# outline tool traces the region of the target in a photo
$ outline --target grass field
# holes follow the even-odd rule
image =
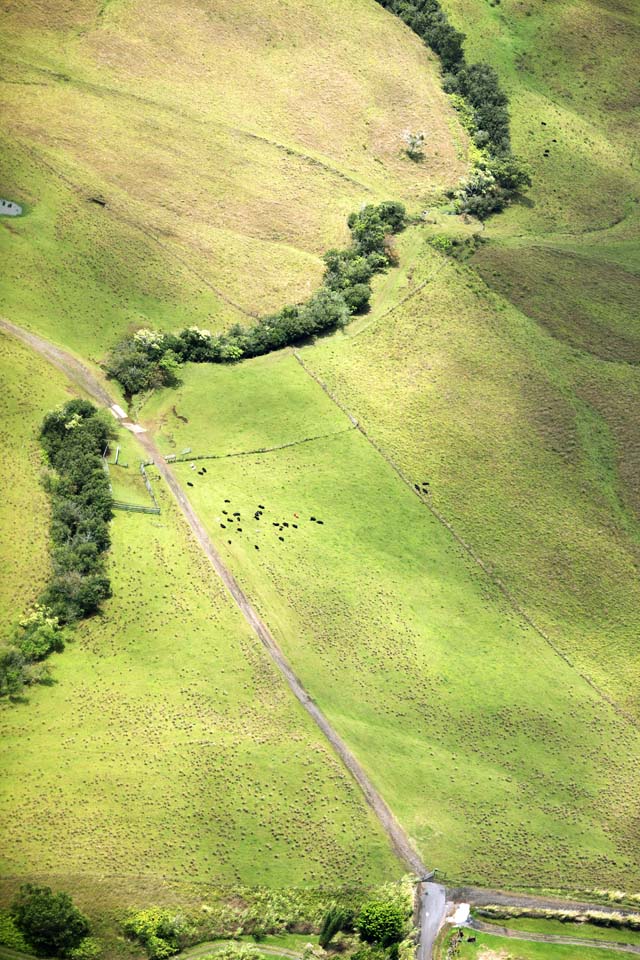
[[[483,917],[484,922],[495,923],[500,926],[505,926],[510,929],[554,935],[616,942],[636,945],[640,945],[640,931],[625,928],[605,927],[594,924],[563,922],[558,920],[515,917],[501,920]]]
[[[611,949],[529,942],[473,932],[471,935],[477,938],[473,944],[463,940],[454,956],[458,960],[587,960],[619,960],[621,954]]]
[[[220,454],[221,458],[175,467],[220,551],[260,610],[304,684],[359,758],[428,861],[452,879],[533,887],[637,884],[640,690],[640,487],[637,161],[628,62],[637,42],[637,15],[629,1],[563,0],[551,5],[444,0],[453,21],[467,32],[469,53],[494,62],[512,98],[514,146],[533,166],[534,184],[529,198],[488,223],[473,259],[457,264],[426,243],[438,232],[467,237],[481,226],[437,213],[397,239],[402,266],[376,279],[372,312],[300,353],[377,442],[493,570],[573,668],[535,631],[288,352],[229,368],[187,366],[180,389],[155,394],[139,413],[166,453]],[[122,333],[141,324],[170,329],[192,324],[218,329],[307,296],[320,280],[322,251],[346,241],[346,214],[368,200],[403,199],[414,212],[431,206],[466,169],[467,140],[441,90],[435,60],[402,24],[370,0],[305,0],[242,1],[86,0],[53,10],[31,0],[5,10],[0,99],[4,115],[2,193],[25,204],[25,217],[0,221],[0,311],[96,363]],[[30,692],[29,703],[3,709],[3,896],[23,877],[60,881],[90,907],[197,901],[203,889],[240,882],[274,885],[374,882],[400,870],[354,786],[286,690],[196,548],[157,478],[162,517],[117,514],[110,560],[115,597],[53,664],[57,684]],[[43,411],[64,397],[64,384],[15,345],[0,340],[10,370],[2,431],[16,458],[4,464],[3,557],[17,556],[1,596],[5,619],[35,595],[46,572],[46,503],[37,482],[39,456],[32,437]],[[146,503],[133,439],[122,439],[126,466],[110,471],[116,497]],[[428,130],[427,159],[418,166],[400,155],[400,134],[406,126]],[[502,957],[510,943],[479,940],[460,956]],[[523,957],[575,958],[570,949],[522,943]]]
[[[3,388],[0,392],[0,425],[3,452],[0,462],[0,485],[2,492],[0,503],[0,566],[3,572],[0,582],[0,638],[5,639],[44,586],[48,572],[48,500],[40,481],[43,462],[37,434],[41,420],[47,411],[68,397],[63,378],[57,375],[20,345],[0,333],[0,364]]]
[[[640,382],[631,366],[607,364],[571,350],[503,300],[496,297],[466,264],[457,264],[423,248],[412,275],[413,297],[382,320],[353,335],[339,336],[302,350],[302,356],[413,481],[429,480],[432,502],[509,587],[529,613],[575,663],[630,712],[639,715],[640,664],[635,641],[640,624],[637,564],[640,559],[639,492],[636,465],[640,451],[635,414],[640,396]]]
[[[0,289],[0,305],[7,314],[86,355],[99,355],[132,324],[178,327],[194,322],[222,329],[249,312],[264,312],[305,297],[319,284],[322,252],[347,238],[346,216],[363,202],[392,197],[419,209],[466,170],[466,137],[441,89],[435,60],[409,31],[369,0],[351,0],[348,19],[339,1],[263,2],[258,18],[251,4],[219,0],[205,10],[191,0],[173,4],[134,0],[105,4],[99,0],[84,0],[69,10],[44,11],[35,1],[4,12],[3,77],[0,100],[8,122],[2,147],[6,169],[3,189],[26,204],[27,215],[3,227],[1,244],[7,264]],[[402,155],[401,133],[407,126],[430,131],[426,162],[417,165]]]
[[[276,887],[366,885],[399,875],[401,869],[360,794],[309,719],[293,699],[186,530],[166,490],[154,481],[163,510],[160,517],[117,513],[112,525],[113,546],[108,559],[114,594],[101,615],[79,626],[65,652],[50,659],[55,685],[30,689],[27,702],[1,706],[3,784],[0,793],[2,899],[5,903],[21,880],[40,880],[68,890],[105,928],[107,939],[114,933],[110,917],[131,906],[160,902],[194,907],[238,883]],[[40,459],[34,436],[44,411],[68,395],[62,379],[10,340],[2,339],[3,360],[9,361],[3,423],[14,448],[8,492],[12,515],[2,552],[15,554],[15,575],[3,581],[4,624],[21,613],[47,572],[47,504],[39,485]],[[118,441],[133,478],[139,452],[132,437],[123,430]],[[29,377],[28,400],[18,388],[22,376]],[[31,550],[15,549],[28,535]]]
[[[583,883],[597,871],[634,883],[632,846],[640,840],[633,829],[631,807],[638,787],[633,759],[639,747],[637,735],[515,615],[503,598],[358,432],[353,431],[263,454],[178,464],[175,468],[192,502],[244,589],[253,597],[306,687],[358,755],[427,860],[451,877],[540,886],[561,874],[567,886]],[[222,436],[247,435],[256,424],[212,368],[188,368],[181,394],[181,414],[198,425],[204,377],[210,377],[209,399],[216,412],[213,434],[221,450],[231,446]],[[283,353],[283,421],[293,390],[303,410],[319,387]],[[278,378],[276,356],[246,366],[255,410],[264,407],[262,383],[273,414],[272,380]],[[266,508],[259,521],[253,517],[260,504]]]

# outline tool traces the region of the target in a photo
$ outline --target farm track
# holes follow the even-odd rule
[[[524,941],[557,944],[557,945],[582,946],[589,948],[597,948],[629,953],[640,956],[640,945],[629,944],[605,940],[597,940],[551,934],[546,934],[520,930],[515,930],[474,919],[465,925],[467,929],[487,933],[495,936]]]
[[[324,381],[303,360],[298,350],[294,348],[292,354],[306,374],[316,383],[351,422],[373,448],[395,472],[400,479],[441,524],[445,527],[464,552],[479,566],[490,580],[499,590],[514,610],[563,661],[603,700],[622,718],[636,728],[640,730],[640,721],[628,713],[587,675],[581,672],[545,631],[527,612],[508,587],[467,541],[459,534],[450,522],[430,500],[428,495],[423,494],[401,468],[330,389]],[[426,285],[426,281],[404,299],[408,299]]]

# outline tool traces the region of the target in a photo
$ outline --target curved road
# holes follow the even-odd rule
[[[411,844],[407,835],[353,754],[303,687],[267,626],[240,587],[232,573],[225,565],[182,489],[171,467],[165,460],[148,433],[133,433],[136,438],[167,484],[196,539],[248,623],[264,646],[294,695],[322,732],[360,787],[367,801],[379,820],[399,858],[419,877],[424,877],[429,871]],[[17,338],[60,370],[102,406],[111,409],[115,402],[104,385],[88,367],[71,354],[43,338],[0,317],[0,329]],[[422,883],[420,887],[420,938],[417,960],[431,960],[435,938],[445,918],[446,889],[438,883]]]

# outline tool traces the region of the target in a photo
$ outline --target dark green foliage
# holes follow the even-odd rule
[[[388,901],[370,901],[363,905],[357,920],[356,927],[361,938],[365,943],[378,944],[387,947],[402,940],[405,927],[405,915],[402,907],[395,903]]]
[[[102,455],[113,435],[113,428],[106,416],[85,400],[73,400],[46,416],[41,427],[40,440],[55,474],[47,478],[46,486],[51,499],[52,578],[40,597],[35,609],[19,624],[12,647],[0,655],[0,696],[18,696],[26,683],[43,682],[47,677],[30,668],[54,652],[64,650],[66,635],[65,626],[99,611],[102,601],[112,595],[103,555],[110,545],[109,522],[112,517],[112,498],[108,478],[102,467]]]
[[[448,84],[449,89],[463,96],[472,109],[476,128],[476,139],[479,145],[487,145],[492,153],[500,156],[510,151],[510,140],[508,104],[508,98],[500,86],[498,75],[492,66],[484,63],[463,66]]]
[[[60,624],[71,623],[97,612],[102,601],[111,595],[110,584],[105,572],[103,554],[110,546],[108,524],[112,516],[112,499],[108,478],[103,469],[101,457],[113,435],[113,429],[106,416],[85,400],[74,400],[46,416],[41,429],[41,441],[56,475],[48,484],[52,502],[53,577],[40,600]]]
[[[21,696],[27,677],[27,663],[19,648],[11,647],[0,652],[0,696],[14,698]]]
[[[74,905],[69,895],[63,892],[55,893],[48,887],[41,887],[27,884],[22,886],[11,908],[11,915],[17,928],[36,955],[46,957],[66,957],[89,933],[89,921]]]
[[[367,308],[371,294],[370,281],[374,274],[384,270],[394,260],[389,241],[391,235],[403,229],[405,222],[405,208],[401,203],[386,201],[377,206],[369,204],[350,216],[348,222],[352,235],[352,245],[345,250],[331,250],[324,256],[326,267],[322,288],[303,304],[286,306],[277,313],[260,319],[255,325],[248,327],[236,325],[224,334],[214,336],[208,331],[189,327],[176,336],[143,329],[115,346],[108,357],[106,367],[108,374],[119,381],[128,395],[162,385],[171,385],[176,382],[180,362],[208,363],[231,362],[268,353],[343,327],[352,315]]]
[[[337,933],[344,929],[346,924],[349,920],[349,916],[343,908],[333,905],[329,909],[325,915],[322,922],[319,935],[319,945],[325,950],[329,944]]]

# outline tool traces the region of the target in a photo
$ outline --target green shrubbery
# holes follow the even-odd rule
[[[501,210],[521,191],[532,183],[526,165],[511,153],[508,97],[501,87],[497,73],[488,63],[467,64],[464,54],[464,35],[452,26],[437,0],[377,0],[380,4],[401,18],[440,58],[444,74],[444,88],[451,95],[455,107],[462,108],[464,122],[483,158],[475,167],[471,174],[452,195],[458,212],[471,214],[481,219]]]
[[[103,470],[101,456],[113,435],[113,428],[106,416],[86,400],[73,400],[46,416],[41,428],[40,439],[53,472],[47,479],[47,488],[51,498],[52,577],[32,612],[19,623],[12,645],[0,653],[0,695],[19,696],[25,683],[44,681],[47,677],[46,670],[38,666],[49,654],[63,650],[68,634],[65,627],[98,611],[102,601],[111,595],[109,580],[106,573],[104,555],[110,544],[109,523],[112,516],[112,500],[108,478]]]
[[[625,928],[633,930],[640,930],[640,914],[624,914],[619,912],[593,909],[581,911],[573,909],[554,908],[514,907],[495,905],[487,905],[476,909],[477,915],[495,919],[529,918],[534,919],[557,920],[564,923],[587,923],[599,926],[615,928]]]
[[[48,957],[70,957],[74,951],[81,947],[90,932],[89,921],[74,905],[69,895],[63,892],[55,893],[50,888],[26,884],[21,887],[18,895],[11,906],[11,917],[17,929],[22,935],[27,945],[37,956]]]
[[[178,952],[187,944],[191,929],[185,917],[180,914],[176,915],[165,909],[156,907],[140,911],[132,912],[125,920],[123,927],[125,935],[141,944],[145,948],[150,960],[162,960]]]
[[[405,210],[402,204],[389,201],[376,206],[368,205],[350,216],[348,222],[352,236],[352,245],[344,250],[331,250],[324,257],[326,268],[322,287],[303,304],[286,306],[277,313],[263,318],[251,327],[236,325],[225,333],[215,336],[207,330],[188,328],[177,335],[141,330],[116,345],[109,355],[106,366],[108,374],[120,383],[129,396],[162,385],[175,385],[179,364],[184,362],[211,363],[231,362],[264,354],[344,326],[352,315],[367,308],[371,293],[370,281],[373,275],[396,261],[390,241],[391,235],[400,231],[405,224]]]

